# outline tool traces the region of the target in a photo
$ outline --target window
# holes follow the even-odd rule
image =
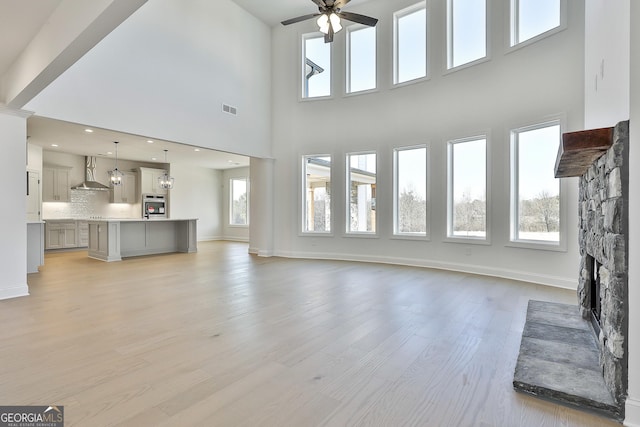
[[[487,233],[487,220],[486,150],[486,137],[476,137],[467,139],[452,141],[448,145],[448,237],[459,237],[475,239],[486,239]]]
[[[376,88],[376,27],[370,27],[350,26],[347,30],[347,93],[359,92]]]
[[[347,231],[349,233],[376,233],[376,153],[361,153],[359,154],[347,154],[347,160]]]
[[[427,149],[424,145],[420,147],[394,149],[394,198],[395,202],[394,217],[394,234],[399,235],[427,236]]]
[[[561,0],[511,0],[511,45],[513,46],[535,37],[561,25]]]
[[[249,225],[248,197],[248,182],[247,178],[230,178],[230,225]]]
[[[427,73],[426,62],[427,64],[426,29],[426,3],[423,1],[413,6],[394,13],[394,84],[397,84],[421,78],[426,77]]]
[[[448,53],[448,69],[454,68],[474,61],[486,57],[486,0],[448,0],[447,17]]]
[[[560,123],[552,122],[519,129],[511,131],[511,213],[512,221],[511,240],[558,244],[560,240],[560,180],[554,177],[554,171],[556,156],[560,139]]]
[[[309,98],[331,96],[331,43],[324,43],[324,35],[315,35],[303,35],[303,61],[302,66],[303,98]]]
[[[331,232],[331,156],[303,156],[303,177],[304,181],[303,208],[304,215],[303,222],[303,232]]]

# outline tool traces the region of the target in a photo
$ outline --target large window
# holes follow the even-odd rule
[[[303,156],[303,177],[304,181],[303,210],[303,232],[312,232],[325,233],[331,231],[331,156]]]
[[[331,95],[331,43],[324,43],[324,35],[319,33],[317,34],[303,36],[303,52],[302,74],[303,89],[302,87],[303,98],[323,97]]]
[[[230,225],[249,225],[248,195],[248,182],[247,178],[230,178]]]
[[[486,137],[475,137],[473,138],[450,141],[448,147],[448,237],[479,239],[486,239],[487,233],[487,222]]]
[[[558,122],[552,122],[519,129],[511,131],[511,205],[512,221],[511,240],[558,244],[560,240],[560,180],[554,177],[554,169],[556,156],[560,139],[560,126]]]
[[[511,45],[513,46],[535,37],[561,25],[561,0],[511,0]]]
[[[486,0],[448,0],[447,15],[448,59],[448,68],[451,69],[480,59],[486,57]]]
[[[374,234],[376,231],[376,153],[359,153],[357,154],[348,154],[346,159],[347,169],[347,233],[369,233]]]
[[[427,38],[426,9],[426,3],[423,1],[415,5],[394,13],[394,84],[397,84],[421,78],[427,76],[427,48],[426,42]]]
[[[401,148],[394,150],[394,198],[395,202],[394,211],[394,234],[401,235],[427,236],[427,149],[424,145],[419,147]]]
[[[350,93],[374,89],[376,88],[376,27],[370,27],[350,26],[347,30],[347,93]]]

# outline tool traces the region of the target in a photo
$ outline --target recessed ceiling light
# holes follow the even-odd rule
[[[51,144],[52,147],[58,147],[58,144]]]
[[[194,151],[198,152],[201,150],[199,148],[195,148]]]
[[[107,155],[111,155],[114,153],[110,151],[109,152],[108,150]]]
[[[158,159],[156,157],[152,157],[152,158],[150,159],[154,161]]]
[[[88,133],[93,133],[94,131],[92,129],[88,128],[87,127],[84,131]]]
[[[152,144],[155,142],[152,140],[147,140],[147,143]]]

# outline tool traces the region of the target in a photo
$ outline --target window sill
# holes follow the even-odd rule
[[[430,236],[426,235],[422,235],[402,234],[395,234],[389,239],[394,240],[404,240],[425,241],[431,241]]]
[[[451,68],[447,68],[442,74],[444,76],[454,73],[458,71],[466,69],[486,62],[489,62],[491,59],[489,55],[486,56],[478,59],[467,63],[456,66]]]
[[[248,229],[249,228],[249,224],[245,225],[231,224],[227,225],[231,228],[244,228]]]
[[[369,89],[353,92],[345,92],[344,95],[345,98],[357,96],[361,95],[365,95],[379,92],[379,88],[371,88],[373,89]]]
[[[301,237],[334,237],[334,234],[331,232],[321,232],[305,231],[307,232],[302,232],[297,234]]]
[[[422,83],[430,80],[430,76],[428,75],[426,76],[420,77],[410,80],[402,82],[397,83],[393,83],[391,87],[392,90],[395,89],[413,85],[416,84]]]
[[[529,241],[521,240],[519,241],[511,241],[504,246],[507,247],[526,249],[541,250],[555,252],[567,252],[566,245],[558,243],[549,243],[538,241]]]
[[[491,242],[487,238],[475,237],[450,236],[449,236],[442,240],[446,243],[469,244],[476,245],[490,246]]]
[[[343,237],[352,238],[359,238],[374,239],[378,239],[379,237],[376,233],[370,232],[348,232],[343,235]]]
[[[531,38],[518,43],[511,46],[507,46],[505,50],[505,54],[513,52],[525,47],[529,46],[563,31],[567,28],[566,24],[561,24],[561,25],[546,31]]]

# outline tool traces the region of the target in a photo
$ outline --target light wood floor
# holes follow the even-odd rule
[[[512,383],[528,299],[576,303],[574,292],[500,279],[427,269],[359,263],[256,258],[247,254],[247,244],[209,241],[199,244],[199,253],[129,259],[122,262],[106,263],[86,258],[86,252],[50,253],[40,273],[29,275],[31,296],[0,302],[0,405],[64,405],[67,426],[454,426],[620,426],[608,420],[513,392]]]

